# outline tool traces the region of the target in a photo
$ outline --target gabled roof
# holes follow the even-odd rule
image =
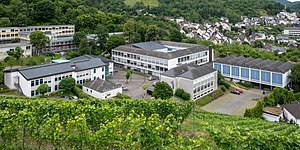
[[[162,75],[165,76],[174,78],[175,77],[179,77],[193,80],[208,74],[216,71],[217,70],[208,65],[203,65],[201,66],[190,63],[191,64],[185,64],[171,69],[163,73]]]
[[[284,111],[280,108],[276,107],[265,107],[264,109],[263,107],[263,112],[269,114],[277,116],[280,116],[283,112]]]
[[[261,58],[255,59],[251,57],[246,58],[242,56],[237,57],[235,56],[229,56],[215,60],[216,63],[219,63],[231,65],[245,67],[256,69],[259,69],[268,71],[284,73],[288,71],[292,68],[293,64],[289,62],[287,62],[285,63],[278,60],[277,61],[267,60],[262,60]]]
[[[102,93],[116,89],[121,87],[121,85],[118,85],[112,82],[100,79],[97,79],[90,82],[86,83],[84,83],[83,86],[94,90],[98,92]]]
[[[280,105],[284,108],[290,113],[297,119],[300,119],[300,103],[297,101],[295,101],[290,104],[288,104]]]

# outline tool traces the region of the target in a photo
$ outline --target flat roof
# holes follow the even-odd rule
[[[91,81],[87,83],[84,83],[83,86],[94,90],[98,92],[102,93],[113,90],[119,88],[123,87],[121,86],[123,85],[118,85],[112,82],[100,79],[96,79],[96,80]]]
[[[28,46],[26,45],[30,46],[31,45],[30,42],[22,42],[18,43],[12,43],[4,44],[0,44],[0,48],[14,47],[21,46]]]
[[[172,78],[176,77],[180,77],[193,80],[206,75],[212,73],[216,71],[217,70],[208,65],[210,64],[200,65],[202,66],[198,65],[192,63],[188,64],[185,64],[171,69],[167,71],[162,74],[164,76],[172,77]]]
[[[73,41],[73,37],[57,37],[50,40],[51,43],[56,42],[60,42]]]
[[[238,56],[226,56],[228,57],[221,58],[214,61],[215,63],[219,63],[237,66],[249,68],[264,70],[268,71],[284,73],[292,69],[293,65],[291,62],[287,62],[285,63],[278,60],[277,61],[267,60],[263,60],[260,58],[255,59],[251,57],[248,57],[246,58],[242,56],[236,57]]]
[[[120,46],[116,48],[112,49],[114,50],[132,53],[144,55],[149,56],[166,59],[171,59],[181,57],[187,55],[209,50],[209,46],[203,46],[195,44],[191,44],[175,42],[165,41],[153,41],[151,42],[147,42],[131,44]],[[172,51],[168,52],[156,51],[155,48],[167,48],[168,46],[171,47],[176,47],[179,49]]]
[[[28,80],[40,78],[48,76],[70,72],[75,71],[80,71],[94,68],[99,67],[107,65],[99,59],[97,58],[93,58],[91,59],[87,59],[83,60],[73,61],[61,63],[56,63],[40,65],[15,69],[5,70],[5,72],[9,72],[18,71]]]

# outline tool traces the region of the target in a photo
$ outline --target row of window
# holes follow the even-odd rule
[[[55,77],[55,82],[60,81],[65,78],[72,77],[72,75],[67,75],[65,76]]]
[[[241,74],[241,78],[248,79],[249,79],[249,75],[251,75],[251,80],[254,81],[259,81],[261,80],[263,82],[269,83],[272,81],[272,83],[277,84],[282,84],[282,74],[276,73],[272,73],[272,79],[271,78],[271,74],[270,72],[262,71],[251,69],[241,68],[241,70],[240,71],[239,67],[231,67],[231,72],[230,70],[230,66],[226,65],[223,65],[223,70],[221,70],[221,65],[219,64],[215,64],[214,67],[216,69],[221,72],[222,72],[223,75],[225,75],[229,76],[230,74],[233,76],[239,77]]]
[[[114,61],[119,62],[123,64],[130,64],[135,66],[139,68],[143,68],[150,69],[163,72],[168,70],[167,68],[154,65],[149,64],[139,63],[135,61],[129,61],[131,60],[124,61],[126,60],[120,61],[122,60],[118,59]]]
[[[18,37],[20,35],[16,34],[2,34],[1,37]]]
[[[195,88],[194,88],[193,92],[194,90],[194,94],[202,91],[203,90],[207,89],[208,88],[213,87],[214,83],[212,80],[211,82],[209,82],[205,84]]]
[[[212,92],[213,92],[214,89],[209,89],[211,90],[205,91],[205,92],[198,95],[194,95],[193,99],[194,98],[195,99],[193,100],[198,99]]]
[[[193,60],[206,56],[207,56],[207,52],[201,52],[201,53],[189,55],[190,56],[186,56],[178,58],[178,61],[179,63],[182,62]]]

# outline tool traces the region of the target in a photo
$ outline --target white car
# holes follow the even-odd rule
[[[77,100],[79,98],[77,96],[73,96],[68,99],[72,100]]]

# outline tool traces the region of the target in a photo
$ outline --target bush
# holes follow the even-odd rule
[[[131,97],[125,94],[117,93],[117,96],[114,98],[121,99],[131,99]]]
[[[245,87],[250,88],[252,87],[252,84],[250,82],[244,81],[246,82],[238,82],[237,84],[241,85]]]
[[[79,98],[84,99],[88,99],[90,96],[82,91],[83,90],[78,87],[76,85],[73,90],[74,90],[74,92],[77,96]]]
[[[196,100],[195,103],[197,106],[203,106],[211,102],[212,101],[212,97],[210,95],[206,95],[208,96],[205,96],[201,98]]]
[[[186,92],[184,92],[181,97],[183,100],[190,100],[190,94]]]
[[[178,97],[182,97],[182,95],[186,92],[181,88],[177,89],[175,92],[175,96]]]
[[[224,95],[224,93],[221,89],[217,89],[217,90],[211,93],[210,96],[211,96],[213,100],[218,98]]]
[[[228,81],[222,80],[220,81],[220,85],[224,85],[228,90],[231,86],[230,83],[226,82]]]
[[[226,92],[227,88],[223,85],[222,84],[219,88],[224,92]]]

